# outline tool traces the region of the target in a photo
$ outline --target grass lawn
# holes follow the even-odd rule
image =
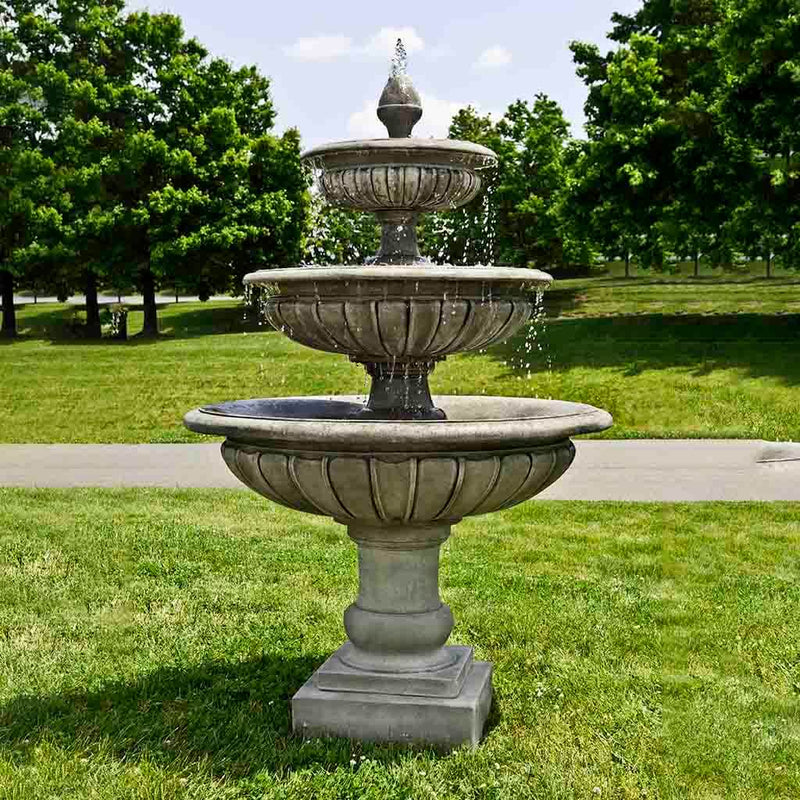
[[[339,525],[286,511],[249,493],[230,491],[44,491],[0,490],[0,797],[12,799],[237,798],[432,798],[707,800],[794,800],[800,785],[800,555],[800,507],[789,504],[710,504],[680,505],[540,502],[463,523],[443,550],[442,593],[457,617],[453,640],[471,645],[495,666],[495,701],[486,740],[478,750],[438,754],[429,749],[365,745],[339,740],[305,742],[290,735],[289,697],[344,637],[340,615],[356,591],[356,551]]]
[[[638,279],[598,278],[559,282],[547,296],[548,316],[529,357],[525,349],[525,334],[484,354],[459,355],[439,366],[430,379],[434,393],[534,395],[586,402],[606,408],[615,416],[616,426],[604,435],[612,438],[671,437],[763,438],[770,440],[800,440],[800,279]],[[20,310],[21,341],[0,344],[0,442],[195,442],[199,438],[181,427],[184,412],[201,404],[249,397],[323,393],[362,393],[365,388],[364,372],[341,356],[319,353],[299,346],[243,317],[241,305],[233,302],[166,304],[160,311],[162,335],[158,341],[84,343],[64,336],[65,325],[75,311],[64,306],[26,306]],[[131,313],[131,334],[141,329],[141,312]]]

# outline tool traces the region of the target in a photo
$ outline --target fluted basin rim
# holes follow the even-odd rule
[[[232,440],[300,451],[410,454],[428,452],[505,451],[535,447],[565,440],[572,436],[603,431],[614,422],[608,412],[585,404],[535,398],[470,396],[434,396],[434,404],[445,411],[449,419],[438,421],[359,420],[353,416],[364,406],[358,396],[308,396],[302,397],[268,398],[211,405],[189,412],[184,418],[185,427],[199,433],[225,436]]]
[[[552,276],[540,270],[525,268],[478,266],[423,265],[390,265],[352,266],[336,265],[326,266],[312,265],[296,267],[266,269],[246,274],[243,283],[252,285],[306,281],[340,281],[345,280],[384,281],[388,280],[431,281],[478,281],[495,284],[508,282],[516,284],[525,283],[544,287],[553,281]]]
[[[300,154],[303,161],[358,154],[359,159],[363,159],[365,164],[391,163],[393,153],[416,154],[423,162],[438,163],[438,159],[444,159],[444,163],[450,163],[459,156],[476,157],[479,161],[485,158],[487,166],[497,160],[496,154],[489,148],[472,142],[448,139],[420,138],[388,138],[357,140],[348,140],[329,143],[312,148]]]

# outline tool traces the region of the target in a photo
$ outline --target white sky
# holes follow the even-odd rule
[[[131,0],[129,7],[172,12],[181,16],[188,34],[197,37],[214,55],[228,58],[235,64],[256,64],[271,80],[277,115],[277,130],[298,126],[305,148],[339,139],[386,136],[374,112],[389,69],[389,58],[399,32],[409,52],[409,72],[423,99],[423,118],[413,131],[416,136],[445,136],[453,112],[468,104],[499,116],[517,98],[529,100],[542,91],[561,104],[576,136],[582,134],[585,87],[576,76],[567,42],[575,39],[596,42],[603,51],[612,45],[605,38],[613,11],[629,13],[640,6],[639,0],[459,0],[370,0],[304,0],[296,5],[289,0],[215,0]]]

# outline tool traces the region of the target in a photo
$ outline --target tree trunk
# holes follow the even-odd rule
[[[697,278],[699,277],[699,251],[695,249],[694,254],[694,277]]]
[[[17,332],[16,325],[16,316],[14,304],[14,283],[13,276],[10,271],[4,270],[0,270],[0,292],[2,295],[2,327],[0,330],[0,335],[7,338],[11,338],[15,337]]]
[[[86,334],[88,338],[99,339],[102,335],[97,287],[97,276],[91,271],[87,271],[85,277],[86,324]]]
[[[630,277],[630,253],[626,249],[625,256],[625,277],[628,278]]]
[[[771,268],[772,262],[772,256],[771,252],[767,254],[766,261],[766,278],[772,278],[772,272]]]
[[[143,336],[158,336],[158,326],[157,311],[155,289],[155,280],[152,272],[148,268],[141,271],[141,283],[143,299],[144,323],[142,333]]]

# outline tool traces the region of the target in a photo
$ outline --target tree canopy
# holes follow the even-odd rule
[[[267,81],[253,66],[235,69],[224,60],[212,58],[198,41],[186,38],[180,19],[170,14],[125,13],[123,0],[1,0],[2,50],[0,65],[0,123],[7,146],[3,148],[0,271],[4,293],[4,331],[13,333],[13,287],[40,283],[86,293],[89,334],[100,335],[97,286],[136,286],[144,295],[145,333],[157,333],[155,293],[159,286],[175,286],[207,296],[216,291],[241,291],[241,276],[255,265],[300,260],[308,208],[307,177],[299,162],[299,134],[292,129],[277,139],[271,132],[275,114]],[[36,195],[29,191],[32,169],[37,174]]]
[[[378,227],[371,216],[329,208],[308,192],[308,175],[299,162],[299,132],[272,133],[275,116],[269,81],[253,67],[235,68],[186,35],[176,15],[126,11],[124,0],[0,0],[0,285],[4,335],[15,334],[14,291],[21,289],[86,295],[87,335],[100,336],[99,289],[137,287],[144,296],[146,333],[157,333],[156,292],[162,286],[195,293],[240,292],[242,274],[260,265],[312,260],[323,263],[361,261],[377,247]],[[498,154],[498,168],[482,175],[488,190],[465,208],[423,218],[422,248],[440,262],[530,265],[554,270],[591,263],[599,255],[663,269],[675,258],[724,264],[739,255],[789,267],[800,266],[800,13],[796,0],[643,0],[635,14],[613,14],[610,36],[616,47],[605,54],[593,43],[570,44],[577,71],[587,89],[585,137],[573,137],[559,105],[541,92],[513,102],[497,121],[467,106],[454,116],[448,135],[487,145]]]

